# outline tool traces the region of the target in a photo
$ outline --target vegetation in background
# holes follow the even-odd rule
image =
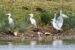
[[[8,30],[8,25],[9,27],[8,23],[8,20],[6,19],[8,19],[3,10],[4,9],[0,9],[0,29],[1,33],[3,30],[4,32]]]
[[[50,24],[51,23],[51,19],[54,17],[54,13],[51,11],[47,12],[49,11],[41,13],[41,20],[43,24],[44,22],[44,25]]]
[[[13,20],[14,18],[15,25],[15,29],[13,30],[17,30],[21,32],[25,32],[31,25],[30,26],[29,15],[27,14],[32,13],[34,13],[34,18],[36,19],[37,23],[38,26],[43,25],[47,26],[45,25],[50,24],[51,27],[50,21],[52,21],[50,20],[54,17],[54,13],[57,13],[57,18],[59,15],[59,10],[62,9],[65,14],[69,16],[69,18],[64,20],[66,21],[65,22],[63,27],[64,29],[68,29],[75,28],[75,21],[74,23],[75,19],[75,0],[0,0],[0,31],[7,31],[9,28],[8,20],[6,15],[5,14],[9,12],[13,13],[12,14]]]

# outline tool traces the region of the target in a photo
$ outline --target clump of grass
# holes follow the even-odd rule
[[[75,11],[75,6],[74,8],[75,3],[73,1],[75,0],[72,0],[72,2],[69,0],[68,1],[64,0],[63,1],[63,3],[61,2],[62,0],[58,1],[60,0],[56,1],[58,0],[34,0],[36,1],[32,0],[16,0],[15,2],[8,0],[6,1],[4,0],[0,1],[0,3],[1,4],[0,7],[1,7],[0,14],[0,31],[4,31],[9,29],[8,21],[6,16],[5,13],[6,12],[12,11],[11,12],[13,15],[13,17],[15,24],[16,29],[14,29],[22,32],[24,32],[26,30],[28,30],[26,29],[30,26],[30,22],[26,20],[28,19],[29,21],[29,17],[26,16],[31,12],[34,13],[34,18],[36,19],[37,23],[37,25],[45,25],[50,24],[51,19],[54,17],[54,11],[57,11],[58,12],[61,8],[62,9],[65,11],[65,15],[66,13],[69,17],[67,20],[66,18],[64,24],[63,28],[66,29],[75,28],[74,24],[75,26],[75,21],[74,23],[75,19],[74,20],[75,16],[75,13],[74,15]],[[60,14],[58,13],[56,14],[59,14],[57,16]]]
[[[41,19],[42,23],[46,24],[44,25],[50,24],[51,19],[54,17],[54,12],[50,11],[46,11],[42,13],[41,14]]]
[[[75,22],[75,17],[71,15],[70,15],[68,19],[65,20],[64,27],[68,29],[75,28],[75,24],[74,20]]]
[[[29,27],[30,29],[30,24],[29,17],[24,17],[24,19],[23,17],[21,21],[17,21],[16,24],[15,28],[16,27],[15,31],[16,30],[18,30],[20,32],[24,32],[28,30]]]
[[[8,29],[8,19],[6,15],[5,14],[4,10],[2,9],[0,9],[0,32],[7,31]]]
[[[68,29],[75,28],[75,21],[74,23],[75,19],[75,13],[74,15],[75,11],[70,10],[66,9],[64,9],[66,14],[67,14],[69,18],[65,19],[64,23],[64,27],[63,25],[64,29]]]

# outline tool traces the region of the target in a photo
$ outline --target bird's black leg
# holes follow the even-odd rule
[[[57,33],[60,33],[61,31],[62,30],[57,30]]]

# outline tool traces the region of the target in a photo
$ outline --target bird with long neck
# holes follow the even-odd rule
[[[57,19],[58,26],[61,27],[63,26],[64,20],[66,18],[68,18],[68,16],[64,14],[63,13],[61,9],[60,11],[60,15]]]
[[[51,22],[53,26],[57,31],[61,30],[61,29],[58,25],[56,17],[56,14],[54,14],[54,17]]]
[[[64,18],[68,18],[68,16],[64,14],[62,10],[60,10],[60,16],[62,16]]]
[[[32,13],[28,15],[30,15],[30,21],[31,23],[33,28],[37,28],[36,21],[33,17],[34,17]]]
[[[57,23],[60,28],[63,26],[64,17],[62,15],[62,10],[60,10],[60,15],[57,19]]]
[[[8,20],[10,27],[14,27],[14,22],[11,16],[11,13],[9,13],[5,15],[8,15]]]
[[[9,14],[5,14],[8,15],[8,20],[10,27],[9,33],[11,33],[15,36],[17,36],[17,32],[15,31],[16,32],[11,32],[14,31],[14,26],[15,28],[13,18],[10,16],[12,16],[11,13],[7,13]]]
[[[51,22],[56,21],[56,14],[54,14],[54,18],[50,20],[52,20],[53,21]]]
[[[56,14],[55,14],[53,19],[52,20],[52,24],[55,29],[59,32],[62,31],[63,21],[64,23],[64,18],[68,18],[68,16],[62,13],[62,10],[60,10],[60,15],[57,19],[56,16]]]

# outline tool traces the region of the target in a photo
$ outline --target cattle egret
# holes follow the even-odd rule
[[[57,19],[56,17],[56,13],[54,16],[54,17],[51,22],[53,26],[57,31],[61,31],[62,29],[63,24],[64,20],[64,18],[68,18],[68,16],[62,13],[62,10],[60,10],[60,15]]]
[[[36,21],[33,17],[33,14],[32,13],[28,15],[30,15],[30,21],[32,25],[33,28],[37,28]]]
[[[8,15],[8,20],[10,27],[13,27],[14,26],[14,22],[11,16],[11,13],[6,14]]]

